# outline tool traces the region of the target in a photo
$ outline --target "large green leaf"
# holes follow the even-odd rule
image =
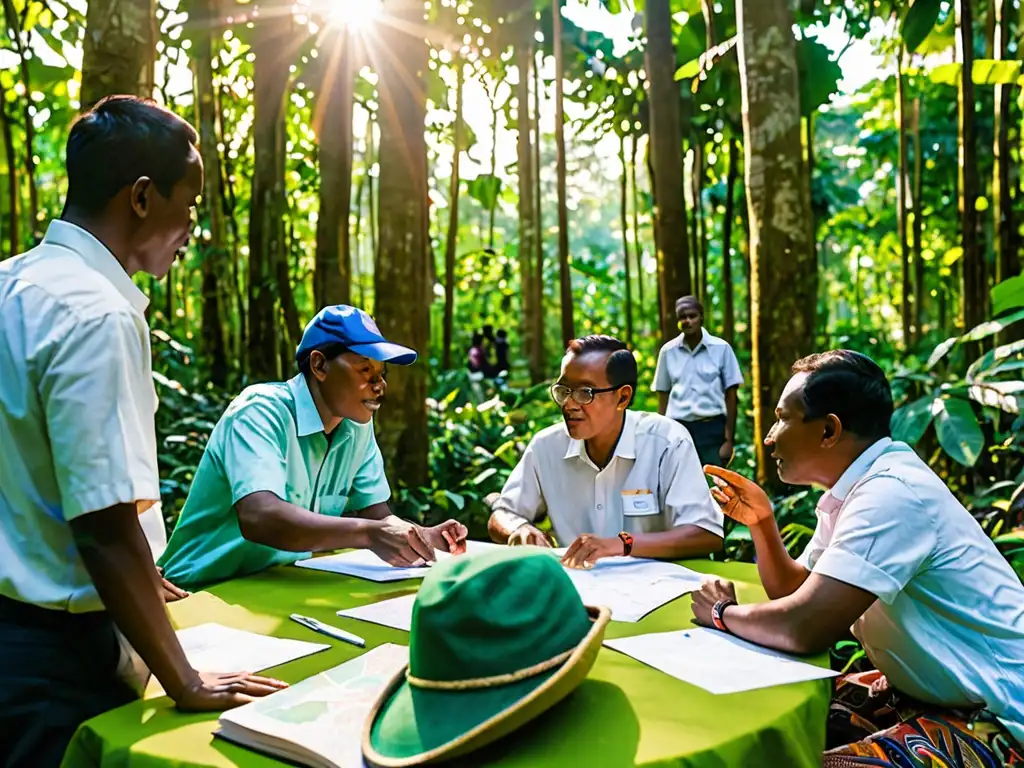
[[[928,395],[903,406],[894,412],[891,421],[892,439],[902,441],[912,446],[916,444],[924,434],[932,419],[932,412],[933,396]]]
[[[796,48],[799,76],[801,114],[805,116],[812,114],[829,101],[834,94],[838,93],[838,84],[843,75],[839,63],[833,60],[831,50],[813,38],[804,37],[796,43]]]
[[[1002,317],[981,324],[972,329],[961,337],[959,341],[977,341],[986,338],[1002,331],[1009,326],[1023,319],[1024,319],[1024,309],[1018,311]]]
[[[1024,382],[1018,381],[1003,381],[999,382],[988,382],[969,387],[969,396],[974,400],[985,406],[995,408],[1014,415],[1021,414],[1021,405],[1024,400]]]
[[[1020,275],[1001,282],[991,289],[992,310],[993,314],[998,315],[1009,310],[1024,307],[1024,275]]]
[[[934,401],[932,410],[935,420],[936,432],[940,444],[949,456],[962,465],[970,467],[976,463],[984,446],[984,437],[973,409],[968,401],[954,397],[952,398],[938,398]]]
[[[938,18],[941,8],[941,0],[916,0],[904,16],[901,26],[900,32],[907,50],[911,52],[915,51],[933,29]]]
[[[935,347],[926,364],[925,369],[929,370],[935,366],[953,347],[958,342],[958,337],[950,337],[945,340]]]
[[[482,174],[467,183],[467,189],[470,196],[476,200],[487,210],[493,208],[496,203],[498,195],[501,189],[501,180],[497,176],[490,174]]]
[[[972,80],[975,85],[982,86],[992,86],[998,84],[1010,85],[1018,83],[1021,73],[1021,61],[1000,61],[989,59],[980,59],[973,62],[972,71]],[[958,85],[962,70],[962,63],[947,63],[935,67],[928,74],[929,79],[936,84],[954,86]]]
[[[976,378],[983,378],[992,374],[994,366],[998,366],[1008,362],[1011,358],[1020,357],[1024,352],[1024,339],[1000,346],[987,352],[970,366],[967,373],[967,380],[972,381]]]

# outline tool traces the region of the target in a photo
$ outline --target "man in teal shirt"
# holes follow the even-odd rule
[[[323,308],[307,325],[296,354],[300,373],[289,381],[249,386],[233,401],[212,432],[176,527],[159,562],[167,579],[182,586],[193,587],[236,577],[304,558],[312,551],[365,547],[395,566],[421,565],[434,559],[434,550],[457,552],[463,550],[467,529],[454,519],[428,529],[392,516],[387,502],[391,495],[371,422],[386,389],[386,363],[409,365],[417,359],[415,351],[386,341],[369,314],[345,304]]]

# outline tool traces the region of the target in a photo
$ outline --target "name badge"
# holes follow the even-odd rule
[[[626,490],[622,492],[622,502],[624,515],[628,517],[656,515],[660,512],[653,493],[648,489],[642,489],[640,490]]]

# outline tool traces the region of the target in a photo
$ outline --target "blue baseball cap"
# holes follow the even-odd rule
[[[351,351],[375,360],[400,365],[411,365],[417,358],[417,353],[410,348],[389,342],[382,336],[376,324],[369,314],[357,308],[347,305],[332,305],[322,309],[307,323],[296,352],[296,361],[303,361],[312,351],[333,344],[342,344]]]

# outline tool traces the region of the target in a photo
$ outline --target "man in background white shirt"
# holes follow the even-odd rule
[[[737,413],[738,387],[744,382],[735,353],[728,342],[707,332],[703,327],[704,307],[694,296],[684,296],[676,301],[676,312],[681,333],[662,347],[659,353],[652,389],[659,393],[659,413],[682,424],[691,435],[702,464],[727,466],[732,461]]]
[[[725,513],[750,527],[768,603],[737,605],[734,586],[722,580],[708,581],[692,600],[696,621],[779,650],[801,653],[822,652],[852,629],[875,668],[874,696],[849,697],[841,684],[839,714],[852,712],[857,717],[829,718],[831,752],[825,755],[825,766],[918,764],[911,757],[922,754],[906,735],[930,739],[943,725],[960,740],[951,754],[944,738],[928,744],[939,764],[952,766],[997,764],[984,750],[1002,750],[999,734],[989,744],[971,721],[982,706],[1019,734],[1024,726],[1024,586],[972,516],[908,445],[891,441],[889,425],[893,410],[890,388],[882,370],[865,355],[840,349],[799,360],[776,408],[776,421],[764,441],[772,447],[781,480],[794,485],[818,485],[829,489],[818,503],[818,525],[802,557],[793,560],[782,543],[767,496],[753,483],[727,470],[710,468]],[[912,725],[895,732],[902,711]],[[859,758],[885,758],[891,762],[858,763]]]
[[[723,517],[710,495],[691,438],[679,424],[657,414],[629,410],[637,385],[637,361],[622,341],[608,336],[588,336],[571,342],[563,360],[560,377],[551,389],[552,397],[562,410],[563,422],[535,434],[493,506],[488,528],[494,542],[551,546],[549,539],[533,524],[549,514],[559,543],[569,547],[563,562],[572,567],[588,567],[602,557],[621,555],[674,559],[704,555],[722,549]]]
[[[77,726],[86,719],[135,698],[118,629],[181,709],[217,711],[284,687],[277,681],[245,675],[200,674],[191,668],[169,622],[152,553],[139,523],[139,514],[159,499],[149,332],[143,312],[148,301],[130,279],[137,271],[163,277],[193,227],[193,210],[204,182],[194,129],[169,111],[131,97],[110,97],[79,118],[71,130],[67,147],[68,195],[61,220],[52,222],[41,245],[0,265],[0,517],[0,763],[9,768],[57,766]]]

